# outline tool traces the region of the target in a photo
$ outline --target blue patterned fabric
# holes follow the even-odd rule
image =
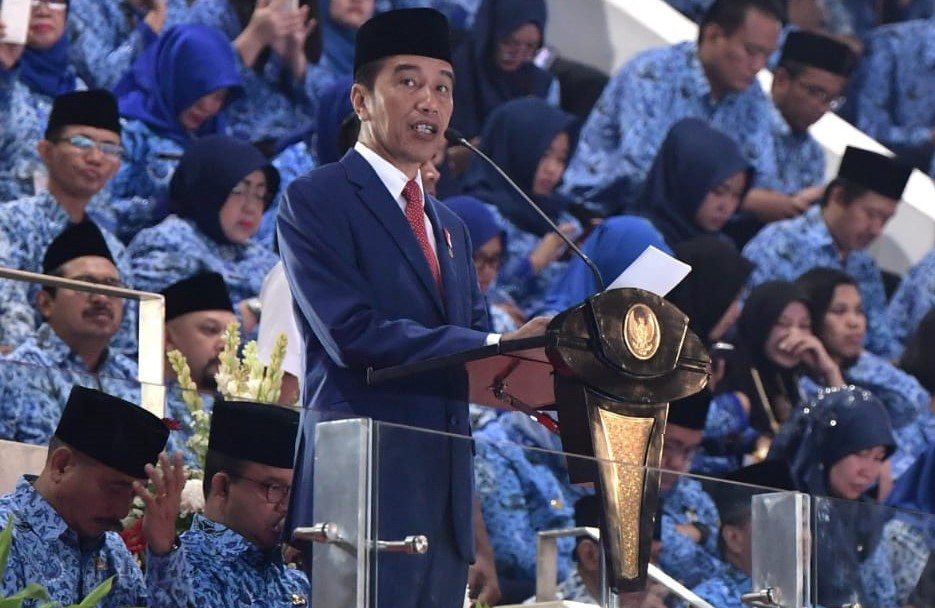
[[[107,532],[92,545],[80,539],[53,508],[33,487],[29,478],[21,477],[13,493],[0,497],[0,519],[5,527],[8,515],[13,514],[13,540],[6,571],[0,586],[0,596],[11,595],[29,583],[38,582],[45,587],[53,601],[65,605],[75,604],[95,587],[110,577],[115,577],[112,589],[99,604],[99,608],[125,608],[129,606],[148,606],[152,608],[176,608],[190,605],[189,578],[183,550],[176,550],[162,557],[146,553],[147,570],[145,578],[120,537],[114,532]],[[36,608],[40,602],[27,600],[23,608]]]
[[[235,309],[240,301],[259,294],[263,279],[279,259],[274,253],[251,240],[241,245],[219,244],[205,235],[192,221],[171,215],[154,227],[141,231],[128,246],[126,253],[131,262],[136,287],[141,290],[159,292],[175,282],[201,272],[216,272],[222,275],[228,287]]]
[[[481,0],[376,0],[376,12],[385,12],[389,10],[405,8],[427,7],[434,8],[446,15],[452,28],[456,30],[466,31],[472,26]]]
[[[713,501],[704,491],[699,480],[681,477],[669,492],[661,493],[662,511],[661,527],[662,531],[662,548],[659,559],[659,565],[668,574],[690,587],[697,585],[709,577],[710,573],[718,570],[721,563],[717,556],[716,542],[719,523],[719,516]],[[709,527],[707,542],[702,546],[677,530],[676,525],[697,522]]]
[[[42,259],[48,246],[70,223],[68,215],[47,191],[35,196],[24,198],[0,205],[0,266],[41,273]],[[40,286],[21,282],[1,281],[0,286],[0,343],[15,347],[32,335],[41,321],[33,305]],[[115,349],[129,354],[136,353],[136,303],[125,301],[123,322],[112,343]],[[99,226],[116,263],[121,278],[128,286],[134,286],[131,264],[124,247],[102,222]],[[107,205],[107,198],[99,195],[88,205],[88,213],[93,219],[95,207]]]
[[[731,564],[724,562],[721,570],[694,588],[693,592],[713,606],[720,608],[744,608],[745,604],[741,600],[741,595],[752,592],[752,578]]]
[[[592,597],[586,586],[577,566],[573,566],[572,570],[567,578],[556,586],[556,600],[566,600],[589,604],[597,605],[598,601]]]
[[[867,319],[867,331],[866,348],[874,353],[888,358],[894,356],[898,350],[885,319],[886,296],[879,269],[871,254],[866,250],[850,251],[843,262],[823,219],[820,206],[813,205],[806,213],[797,218],[772,223],[763,228],[743,249],[743,255],[757,265],[747,284],[751,287],[772,279],[793,280],[810,268],[825,267],[840,269],[853,277],[858,285]]]
[[[760,433],[751,426],[749,416],[743,408],[736,392],[726,392],[714,396],[710,404],[703,433],[702,448],[697,451],[693,459],[691,469],[693,473],[722,477],[742,466],[742,455],[752,451]]]
[[[128,69],[133,61],[148,45],[156,40],[157,36],[144,21],[145,12],[132,7],[128,0],[71,0],[69,4],[69,14],[67,22],[71,60],[81,78],[93,88],[112,88]],[[187,20],[188,4],[186,0],[167,0],[168,10],[164,30]]]
[[[304,572],[283,565],[280,546],[265,553],[233,530],[196,513],[190,529],[180,536],[191,573],[193,597],[197,606],[213,606],[279,608],[308,605],[311,599],[309,582]]]
[[[170,453],[181,452],[184,460],[184,465],[191,468],[204,469],[204,462],[200,461],[192,450],[188,447],[187,443],[193,433],[192,422],[192,417],[187,405],[184,401],[182,389],[176,383],[167,380],[165,417],[176,420],[181,425],[179,429],[171,431],[166,446],[166,451]],[[213,395],[206,392],[200,392],[204,411],[210,412],[213,405]]]
[[[776,173],[772,176],[764,176],[761,185],[789,195],[795,194],[803,189],[825,183],[826,160],[824,150],[809,132],[794,133],[779,111],[773,106],[772,113],[772,138],[776,162]]]
[[[135,362],[116,352],[107,351],[96,369],[91,371],[79,356],[46,324],[42,324],[36,333],[5,357],[0,368],[0,438],[38,445],[47,445],[56,428],[72,387],[78,385],[96,389],[115,395],[134,403],[140,403],[140,392],[136,381],[137,367]]]
[[[744,91],[724,94],[718,101],[712,101],[710,87],[697,54],[697,46],[693,41],[644,51],[624,65],[611,79],[582,128],[577,148],[564,176],[565,190],[591,200],[599,200],[606,215],[616,214],[639,193],[654,158],[671,126],[680,119],[690,117],[705,119],[714,127],[737,138],[743,154],[754,166],[758,175],[774,175],[776,163],[773,148],[762,143],[769,140],[771,103],[756,80]]]
[[[891,25],[877,28],[871,36],[857,96],[856,126],[881,143],[934,175],[935,171],[930,165],[933,148],[932,131],[935,124],[935,107],[930,101],[935,95],[935,18]]]
[[[935,250],[932,250],[916,263],[903,278],[898,288],[889,301],[885,314],[885,321],[891,332],[894,342],[894,354],[901,354],[909,338],[915,331],[924,316],[935,304]]]
[[[714,0],[665,0],[668,4],[699,25],[703,17],[706,12],[714,2]]]

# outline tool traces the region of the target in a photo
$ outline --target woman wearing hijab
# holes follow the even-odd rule
[[[581,230],[579,224],[568,212],[570,200],[555,192],[575,144],[574,118],[537,98],[522,98],[505,103],[491,114],[484,127],[481,149],[510,176],[527,195],[532,198],[562,231],[573,236]],[[472,164],[464,179],[465,192],[491,205],[497,213],[497,219],[507,232],[507,262],[500,272],[500,286],[525,311],[538,310],[547,289],[564,270],[567,263],[559,260],[566,248],[558,234],[488,165],[478,160]]]
[[[618,216],[606,219],[595,228],[583,243],[582,250],[596,265],[606,286],[638,258],[647,247],[652,246],[668,254],[673,253],[659,233],[647,219],[634,216]],[[533,314],[554,315],[585,300],[598,292],[599,287],[592,271],[579,257],[572,255],[565,270],[549,288],[541,309]]]
[[[756,459],[762,460],[771,439],[802,403],[803,395],[799,386],[800,375],[806,373],[820,379],[822,386],[838,386],[844,383],[841,371],[813,333],[807,298],[803,291],[792,283],[784,281],[771,281],[758,286],[750,292],[738,320],[733,352],[727,358],[725,375],[716,385],[704,432],[704,457],[695,460],[695,469],[711,474],[723,474],[739,468],[745,456],[752,453]]]
[[[814,579],[817,589],[817,604],[824,606],[839,606],[858,603],[865,606],[897,606],[887,553],[880,542],[884,515],[872,495],[886,461],[896,449],[890,422],[884,406],[868,391],[852,386],[843,386],[823,390],[785,425],[769,453],[769,458],[783,460],[788,464],[798,490],[813,495],[813,519],[816,523],[812,544],[817,568]]]
[[[318,0],[323,43],[321,66],[336,77],[353,77],[354,42],[358,28],[373,15],[375,7],[374,0]]]
[[[557,107],[559,99],[558,80],[531,62],[543,43],[547,17],[546,0],[482,0],[475,17],[471,35],[453,56],[453,66],[459,79],[454,90],[454,111],[450,124],[470,140],[480,135],[485,120],[498,106],[512,99],[530,97],[546,100]]]
[[[914,377],[898,369],[888,361],[865,350],[864,345],[867,326],[866,316],[863,311],[861,295],[853,278],[841,270],[829,268],[814,268],[795,280],[809,299],[814,331],[842,371],[845,381],[870,391],[884,404],[894,429],[894,437],[898,448],[890,460],[893,479],[898,479],[935,438],[935,421],[930,410],[931,396]],[[821,385],[816,386],[809,380],[803,380],[803,390],[814,393]]]
[[[257,149],[250,144],[225,135],[212,135],[197,140],[188,147],[172,178],[169,189],[169,208],[172,214],[156,226],[142,231],[134,238],[127,250],[135,272],[140,273],[135,286],[142,290],[158,292],[180,280],[201,272],[216,272],[223,276],[236,310],[243,321],[245,333],[251,333],[256,325],[248,301],[259,293],[263,279],[277,262],[276,255],[254,241],[262,214],[278,190],[280,181],[278,172]]]
[[[4,44],[5,52],[0,55],[0,105],[4,110],[0,115],[0,201],[8,201],[31,195],[45,187],[45,168],[37,152],[36,144],[42,137],[54,97],[60,94],[86,88],[68,62],[69,44],[65,34],[68,0],[56,0],[33,3],[25,46]]]
[[[705,121],[687,117],[672,126],[655,158],[640,195],[626,211],[647,217],[660,232],[671,247],[687,239],[704,234],[721,235],[721,231],[737,210],[753,179],[753,167],[742,153],[740,147],[731,137],[712,127]]]

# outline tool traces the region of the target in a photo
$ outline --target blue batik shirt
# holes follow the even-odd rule
[[[140,391],[136,381],[137,367],[135,362],[116,352],[106,351],[96,370],[89,370],[83,361],[54,331],[48,324],[42,324],[36,333],[5,357],[0,365],[0,438],[15,441],[46,446],[54,433],[73,385],[97,389],[135,403],[140,403]]]
[[[692,462],[691,472],[720,478],[741,467],[744,455],[753,451],[759,433],[750,426],[749,416],[744,409],[737,393],[729,392],[716,395],[711,400],[704,428],[702,446],[697,450]]]
[[[932,132],[935,125],[935,62],[935,18],[890,25],[875,29],[870,39],[868,52],[857,97],[856,126],[895,152],[927,168],[929,175],[935,176],[935,172],[929,164],[933,148]]]
[[[710,125],[736,138],[744,155],[753,164],[758,175],[768,176],[776,174],[774,149],[762,143],[770,140],[770,115],[772,104],[756,80],[745,90],[725,94],[718,100],[712,99],[710,86],[698,56],[696,42],[686,42],[643,52],[626,64],[612,77],[582,128],[576,150],[564,175],[564,191],[591,200],[603,200],[605,214],[620,212],[620,204],[634,200],[639,193],[658,150],[672,125],[683,118],[693,117],[709,121]]]
[[[793,195],[806,188],[825,183],[826,160],[824,150],[809,132],[794,132],[778,109],[772,108],[772,139],[774,147],[776,163],[776,175],[766,176],[761,180],[761,185],[788,195]]]
[[[719,526],[718,512],[712,500],[703,490],[700,482],[692,478],[680,477],[673,488],[667,492],[661,493],[662,513],[661,527],[662,531],[662,547],[659,559],[659,565],[666,573],[690,587],[698,585],[720,567],[720,560],[716,557],[717,553],[716,543]],[[695,522],[707,526],[709,533],[703,546],[677,530],[675,526]]]
[[[111,89],[129,69],[133,61],[148,45],[156,40],[157,35],[144,21],[147,10],[134,8],[128,0],[70,0],[67,29],[70,44],[69,51],[71,62],[76,68],[79,76],[92,87]],[[167,0],[168,10],[163,30],[187,21],[188,4],[186,0]]]
[[[34,196],[20,199],[0,205],[0,266],[38,273],[42,272],[42,260],[49,245],[71,222],[67,213],[47,191]],[[33,305],[40,285],[5,280],[0,282],[0,344],[16,347],[34,333],[41,321]],[[99,193],[88,205],[87,212],[97,223],[109,248],[122,281],[129,286],[134,286],[130,260],[122,243],[107,229],[107,221],[98,222],[95,209],[106,208],[109,202],[104,193]],[[135,302],[125,300],[123,322],[112,343],[114,348],[126,354],[136,353],[137,331]]]
[[[743,249],[743,256],[756,265],[748,281],[748,286],[752,287],[769,280],[783,280],[792,281],[811,268],[820,267],[836,268],[849,274],[858,285],[867,319],[867,335],[866,348],[876,354],[891,358],[898,349],[884,318],[886,305],[886,296],[879,269],[870,253],[865,250],[849,251],[843,261],[824,220],[820,206],[814,204],[802,215],[796,218],[772,223],[763,228]]]
[[[253,606],[265,608],[308,606],[310,601],[310,585],[305,573],[282,564],[281,546],[268,551],[262,551],[236,532],[197,513],[189,530],[182,534],[181,539],[192,576],[193,594],[197,606],[223,606],[233,608]]]
[[[935,250],[932,250],[913,266],[902,280],[898,288],[889,301],[885,315],[886,323],[890,328],[896,346],[894,354],[901,355],[908,339],[915,331],[925,314],[935,306]]]
[[[722,562],[722,567],[716,575],[706,580],[692,590],[697,595],[710,604],[718,608],[744,608],[745,604],[741,600],[741,595],[752,592],[752,579],[748,575],[729,563]]]
[[[223,276],[235,306],[242,300],[259,295],[263,279],[279,259],[274,253],[251,240],[239,245],[217,243],[199,230],[193,221],[172,215],[154,227],[141,231],[133,240],[127,249],[127,255],[131,259],[136,288],[146,291],[159,292],[176,282],[200,272],[217,272]]]
[[[48,592],[51,600],[58,605],[76,604],[95,587],[110,577],[114,577],[112,590],[96,605],[100,608],[125,608],[129,606],[147,606],[151,608],[177,608],[191,605],[190,583],[183,550],[177,549],[162,557],[147,552],[145,578],[119,535],[110,531],[95,540],[80,539],[55,510],[32,486],[33,478],[21,477],[13,493],[0,497],[0,520],[5,527],[9,515],[13,514],[13,540],[5,573],[0,586],[0,596],[7,597],[30,583],[40,583]],[[43,603],[27,599],[23,608],[36,608]]]
[[[376,12],[384,12],[396,9],[426,7],[435,9],[446,15],[452,28],[457,30],[468,31],[472,25],[481,0],[376,0]]]
[[[707,11],[714,2],[714,0],[667,0],[665,2],[699,25],[702,19]]]

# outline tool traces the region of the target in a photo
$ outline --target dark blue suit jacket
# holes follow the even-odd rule
[[[311,525],[311,465],[315,422],[330,417],[367,416],[381,421],[468,436],[467,379],[463,370],[447,370],[374,386],[366,384],[365,369],[402,364],[479,347],[485,343],[487,322],[484,302],[477,283],[468,232],[458,217],[429,196],[424,207],[433,227],[443,284],[443,295],[439,293],[425,257],[403,213],[369,164],[352,149],[337,163],[325,165],[296,180],[288,188],[281,207],[278,230],[282,258],[294,298],[298,323],[306,343],[303,403],[306,409],[297,459],[292,525]],[[445,534],[438,527],[448,506],[454,522],[454,544],[466,562],[473,558],[471,503],[473,475],[469,442],[384,428],[381,432],[379,535],[392,540],[414,533]]]

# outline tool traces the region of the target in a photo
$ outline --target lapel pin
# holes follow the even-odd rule
[[[444,228],[443,231],[448,251],[449,257],[454,258],[452,239],[449,230],[446,228]]]

